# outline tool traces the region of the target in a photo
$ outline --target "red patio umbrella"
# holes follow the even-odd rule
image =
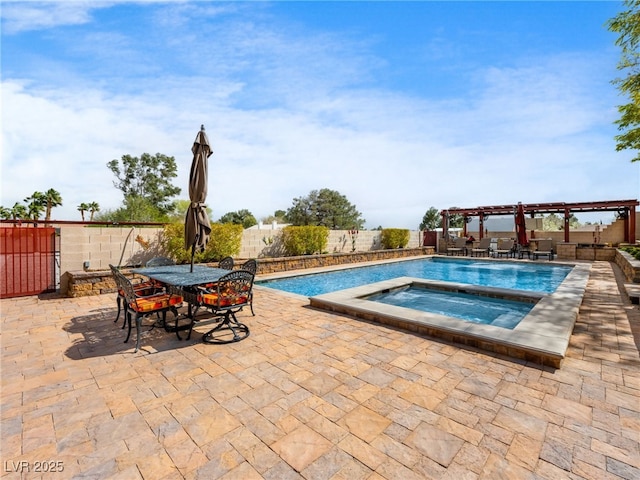
[[[515,217],[515,221],[517,237],[517,241],[519,245],[524,246],[528,245],[528,241],[526,227],[526,222],[525,218],[524,209],[520,201],[516,209]]]

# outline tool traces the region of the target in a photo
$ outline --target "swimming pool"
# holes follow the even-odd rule
[[[559,368],[566,351],[588,280],[591,265],[587,263],[566,264],[500,260],[453,259],[437,257],[386,261],[379,264],[363,267],[339,267],[335,270],[312,274],[288,276],[281,274],[257,280],[256,285],[309,297],[310,307],[350,316],[368,322],[386,325],[410,332],[435,337],[531,362]],[[513,329],[489,324],[482,324],[453,317],[452,312],[437,313],[372,301],[370,296],[415,287],[471,294],[487,297],[525,302],[534,306]]]
[[[511,329],[515,328],[524,317],[531,311],[535,304],[531,302],[500,297],[492,297],[466,292],[429,288],[413,285],[400,289],[376,293],[366,298],[366,300],[433,313],[450,316],[471,322]]]
[[[356,267],[320,273],[299,275],[255,282],[259,285],[310,297],[399,277],[410,277],[463,283],[509,289],[548,293],[554,292],[571,270],[571,266],[552,264],[536,264],[529,262],[491,261],[486,260],[450,259],[430,257],[422,259],[399,261],[363,267]]]

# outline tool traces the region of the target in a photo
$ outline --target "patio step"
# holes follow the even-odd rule
[[[636,305],[640,304],[640,284],[636,283],[625,283],[625,288],[628,295],[631,301],[631,303]]]

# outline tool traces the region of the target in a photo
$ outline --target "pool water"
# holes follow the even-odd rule
[[[530,311],[534,307],[533,303],[516,301],[500,298],[495,298],[465,293],[436,290],[418,287],[407,287],[409,288],[375,294],[365,298],[368,300],[427,312],[440,314],[476,323],[496,326],[509,329],[513,329]]]
[[[371,266],[357,267],[322,273],[301,275],[272,280],[258,281],[259,285],[311,297],[322,294],[405,276],[510,289],[515,289],[545,293],[553,293],[571,270],[570,266],[542,264],[523,262],[491,261],[435,258],[420,259],[394,262]]]

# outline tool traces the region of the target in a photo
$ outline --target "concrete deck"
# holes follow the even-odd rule
[[[640,310],[629,302],[616,265],[594,261],[577,321],[561,368],[557,370],[308,307],[308,300],[257,286],[254,301],[256,317],[245,311],[239,315],[251,328],[250,338],[236,344],[218,346],[201,344],[197,333],[188,343],[157,329],[144,333],[141,352],[133,354],[133,342],[124,345],[124,332],[114,324],[115,295],[71,299],[30,297],[0,301],[2,336],[1,448],[3,478],[188,479],[499,479],[640,479]],[[60,473],[35,473],[37,468],[62,469]]]
[[[311,306],[360,318],[396,327],[403,330],[429,335],[459,343],[557,368],[561,365],[571,337],[589,277],[590,264],[578,263],[553,293],[547,294],[406,277],[402,277],[320,295],[310,298]],[[528,301],[535,304],[532,310],[512,329],[461,321],[453,317],[369,301],[367,297],[377,293],[398,289],[411,285],[463,291]]]

